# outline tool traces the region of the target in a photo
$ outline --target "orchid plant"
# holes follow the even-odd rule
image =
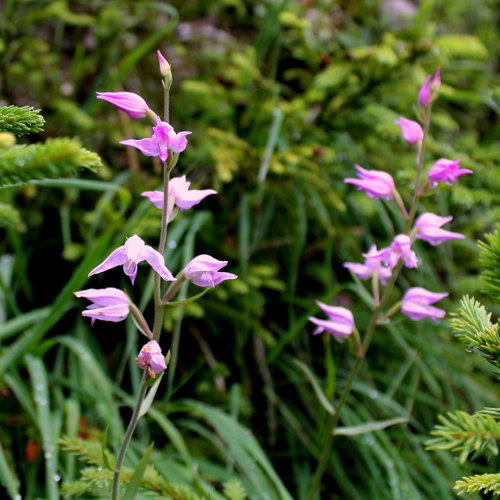
[[[460,160],[439,159],[429,169],[426,182],[422,185],[421,176],[424,168],[425,146],[431,123],[432,104],[438,95],[440,84],[440,72],[438,68],[434,77],[428,76],[418,94],[419,118],[421,123],[402,117],[397,120],[403,140],[410,145],[416,147],[416,165],[414,189],[409,212],[391,175],[386,172],[366,169],[356,165],[357,177],[344,179],[345,183],[354,185],[372,198],[379,198],[395,202],[404,221],[404,232],[396,236],[388,247],[378,250],[375,245],[363,254],[364,263],[347,262],[343,265],[361,280],[371,279],[374,309],[362,340],[357,330],[352,312],[344,307],[338,307],[318,302],[319,307],[328,319],[308,318],[316,327],[312,334],[327,332],[340,341],[352,336],[356,345],[356,358],[346,384],[329,422],[327,438],[309,491],[308,500],[315,498],[333,446],[334,438],[342,410],[350,394],[353,382],[359,372],[374,335],[377,326],[387,324],[391,317],[399,311],[413,321],[429,318],[435,321],[445,316],[445,311],[432,305],[449,295],[416,287],[408,288],[401,301],[388,305],[392,290],[403,267],[416,268],[419,264],[418,257],[411,247],[416,238],[435,246],[452,239],[463,239],[464,235],[446,230],[441,227],[453,220],[451,216],[441,216],[431,213],[423,213],[416,218],[419,198],[425,193],[437,187],[439,183],[455,184],[461,175],[474,173],[470,170],[460,168]],[[385,288],[381,294],[381,285]]]
[[[145,261],[150,265],[154,272],[155,285],[154,300],[154,320],[152,329],[139,309],[124,291],[115,288],[89,289],[75,292],[75,296],[89,299],[92,303],[82,312],[83,316],[91,318],[93,324],[96,320],[116,322],[125,320],[131,313],[139,330],[149,341],[143,346],[136,358],[137,368],[143,371],[135,406],[115,463],[111,499],[118,500],[120,493],[120,475],[128,446],[140,417],[144,413],[141,408],[147,393],[149,379],[154,379],[167,369],[168,359],[162,352],[160,343],[163,321],[164,306],[170,303],[178,291],[182,282],[187,280],[200,287],[214,287],[224,281],[238,278],[235,274],[220,271],[227,265],[227,261],[220,261],[208,255],[194,257],[175,278],[164,261],[168,225],[175,215],[173,207],[178,206],[180,211],[191,208],[216,191],[190,189],[190,182],[183,176],[170,179],[171,174],[178,161],[179,155],[187,148],[189,131],[176,132],[169,122],[169,93],[172,82],[171,67],[159,50],[157,53],[164,92],[164,117],[162,121],[141,96],[128,92],[97,92],[97,98],[109,102],[133,118],[150,118],[153,124],[151,138],[122,140],[121,144],[135,148],[145,155],[159,157],[163,165],[163,190],[141,193],[156,207],[162,211],[160,238],[158,250],[148,245],[137,235],[132,235],[100,264],[89,272],[89,277],[120,266],[134,285],[138,270],[138,264]],[[170,286],[162,293],[161,281],[170,282]]]

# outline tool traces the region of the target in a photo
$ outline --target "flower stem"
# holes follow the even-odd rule
[[[135,430],[139,417],[139,412],[147,390],[148,370],[144,368],[140,383],[138,397],[116,461],[113,480],[111,500],[119,500],[120,480],[121,470],[129,443]],[[178,159],[178,155],[169,155],[168,160],[163,165],[163,176],[164,206],[162,212],[162,218],[159,247],[158,252],[164,257],[167,235],[168,217],[168,203],[169,199],[168,189],[170,174]],[[161,303],[161,278],[158,273],[155,273],[154,280],[155,287],[154,300],[154,317],[153,338],[158,341],[160,337],[163,321],[164,310]],[[164,119],[168,124],[169,120],[169,93],[171,82],[164,81]],[[157,117],[153,112],[150,116],[151,120]]]
[[[144,369],[139,388],[139,393],[135,407],[127,429],[118,455],[116,460],[113,480],[111,500],[119,500],[120,478],[121,470],[129,443],[136,427],[139,417],[139,412],[147,390],[147,378],[148,370]]]
[[[169,199],[168,189],[170,174],[170,169],[166,162],[164,164],[164,181],[163,185],[164,193],[164,206],[162,212],[162,221],[159,246],[158,250],[161,255],[164,256],[165,247],[167,235],[168,221],[168,205]],[[154,296],[155,308],[154,325],[153,329],[154,339],[158,341],[161,334],[163,320],[164,310],[161,304],[161,277],[156,272],[154,277],[155,283],[155,291]]]
[[[341,411],[347,400],[351,391],[353,382],[358,374],[374,335],[378,318],[386,304],[400,272],[403,266],[403,261],[400,260],[393,271],[391,279],[372,315],[362,345],[361,356],[357,357],[353,365],[352,369],[341,396],[334,415],[330,417],[330,425],[327,427],[329,430],[320,460],[313,478],[307,499],[313,500],[320,487],[322,477],[327,465],[333,446],[335,435],[335,431],[339,423]],[[416,179],[411,208],[409,215],[405,222],[404,233],[409,235],[417,210],[417,204],[420,194],[420,178],[424,163],[425,145],[429,130],[431,119],[431,107],[429,104],[424,120],[424,133],[418,154],[418,159],[416,171]]]

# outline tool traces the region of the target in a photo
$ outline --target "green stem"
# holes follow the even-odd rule
[[[139,393],[135,407],[127,429],[118,455],[116,460],[113,480],[111,500],[119,500],[120,481],[121,467],[122,469],[126,451],[139,419],[139,412],[147,390],[147,378],[148,370],[144,369],[139,388]]]
[[[139,417],[140,409],[146,393],[147,389],[148,370],[144,369],[139,388],[139,393],[136,404],[116,461],[113,480],[111,500],[119,500],[120,478],[121,470],[129,443],[135,430]],[[168,189],[170,174],[178,159],[178,155],[169,155],[168,161],[164,163],[163,177],[164,205],[162,212],[162,219],[159,248],[158,250],[163,257],[164,254],[167,236],[168,216]],[[161,279],[158,273],[155,273],[154,316],[153,338],[158,341],[160,337],[162,327],[164,310],[161,304]],[[169,93],[171,81],[169,82],[164,82],[164,119],[168,124],[169,118]],[[155,122],[156,116],[152,111],[147,115]]]
[[[165,247],[167,235],[168,221],[168,206],[169,198],[168,189],[170,174],[170,169],[166,162],[164,164],[164,183],[163,187],[164,191],[164,204],[162,212],[162,221],[159,246],[158,250],[161,255],[164,256]],[[155,292],[154,294],[155,310],[154,324],[153,329],[154,339],[158,341],[160,337],[162,327],[164,311],[161,302],[161,277],[156,272],[154,277],[155,283]]]
[[[404,232],[407,235],[412,225],[416,214],[417,207],[417,203],[421,193],[420,192],[421,175],[424,165],[425,147],[427,136],[428,136],[431,119],[431,112],[432,108],[430,103],[425,115],[424,122],[424,135],[420,147],[417,165],[416,178],[415,186],[410,213],[405,223]]]
[[[361,356],[357,357],[341,396],[334,415],[330,419],[329,431],[318,466],[314,475],[307,499],[313,500],[320,487],[321,480],[333,448],[333,444],[335,436],[334,433],[339,423],[341,411],[345,404],[351,392],[353,381],[358,374],[374,335],[377,324],[378,317],[385,305],[394,286],[398,276],[403,266],[403,262],[401,259],[393,271],[391,279],[385,290],[381,300],[375,309],[371,317],[370,322],[363,341]],[[424,128],[424,135],[420,146],[416,172],[416,179],[411,208],[409,215],[405,222],[404,233],[408,234],[413,224],[417,209],[417,204],[420,194],[420,178],[424,163],[425,145],[429,130],[431,119],[431,107],[429,106],[425,115]]]

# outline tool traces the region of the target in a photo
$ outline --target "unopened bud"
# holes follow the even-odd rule
[[[440,67],[437,67],[436,70],[435,76],[432,81],[431,86],[432,92],[435,93],[439,90],[441,82],[440,77]]]
[[[165,86],[171,87],[170,86],[172,82],[172,76],[171,69],[170,65],[166,59],[158,49],[157,51],[157,55],[159,64],[160,72],[160,73],[164,79]]]

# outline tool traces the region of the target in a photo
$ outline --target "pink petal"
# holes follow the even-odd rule
[[[88,276],[89,276],[103,272],[107,270],[124,264],[127,259],[124,246],[121,246],[116,249],[99,265],[90,272]]]
[[[142,191],[141,196],[147,197],[151,203],[155,205],[158,209],[163,209],[164,205],[164,193],[161,191],[146,191],[148,192],[143,192]]]
[[[120,141],[120,144],[131,146],[141,151],[144,155],[149,156],[160,156],[160,149],[157,142],[151,138],[147,138],[139,140],[131,139]]]
[[[166,267],[164,263],[164,257],[156,250],[149,246],[145,246],[144,255],[146,260],[150,265],[164,280],[171,281],[176,281],[176,278],[172,274]]]
[[[108,306],[102,308],[90,307],[82,312],[83,316],[92,318],[94,320],[101,320],[114,322],[118,322],[124,320],[128,316],[129,312],[129,308],[127,304],[118,304],[114,305]]]
[[[175,132],[170,132],[169,135],[168,147],[176,153],[180,153],[186,149],[188,142],[186,136],[192,133],[188,131],[183,131],[176,134]]]

